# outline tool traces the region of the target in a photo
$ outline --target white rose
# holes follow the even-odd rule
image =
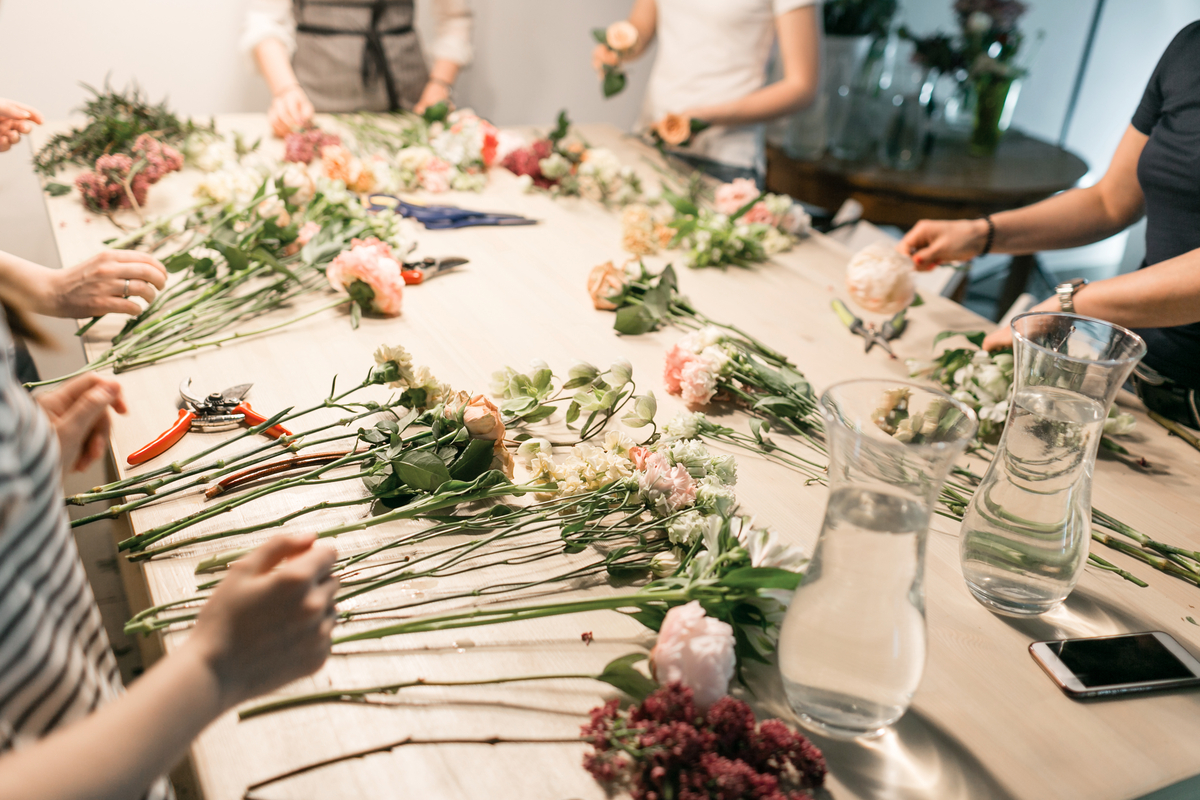
[[[679,682],[691,689],[698,707],[705,710],[726,694],[735,669],[735,639],[730,624],[708,617],[697,600],[677,607],[668,612],[661,626],[657,642],[650,655],[651,668],[656,680],[661,684]]]
[[[638,38],[638,30],[634,25],[624,19],[610,24],[606,31],[606,42],[608,47],[614,51],[620,53],[630,50],[636,45]]]
[[[864,248],[852,258],[847,267],[846,278],[847,290],[858,305],[871,312],[892,315],[908,307],[915,297],[915,271],[911,259],[902,255],[886,244],[875,244]]]

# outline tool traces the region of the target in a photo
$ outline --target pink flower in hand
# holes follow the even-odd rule
[[[731,215],[760,195],[758,188],[753,180],[746,178],[737,178],[733,182],[721,185],[715,192],[715,207],[720,214]]]
[[[650,655],[651,669],[656,680],[662,685],[677,681],[692,690],[696,705],[704,711],[726,695],[735,667],[735,640],[732,628],[728,623],[708,617],[698,601],[693,601],[685,605],[672,608],[667,614],[661,626],[657,642]]]
[[[340,254],[326,268],[326,277],[335,290],[348,294],[365,310],[370,310],[388,316],[395,316],[400,314],[404,284],[399,263],[393,255],[390,246],[373,237],[365,240],[353,239],[351,249]]]

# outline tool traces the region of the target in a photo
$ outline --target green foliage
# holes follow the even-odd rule
[[[646,659],[646,654],[635,653],[615,659],[607,664],[602,672],[596,676],[597,680],[608,684],[629,696],[639,703],[647,696],[658,688],[658,684],[653,680],[634,668],[633,665]]]

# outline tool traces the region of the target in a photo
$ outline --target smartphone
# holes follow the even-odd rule
[[[1028,647],[1032,656],[1066,694],[1077,699],[1091,698],[1200,685],[1200,662],[1166,632],[1154,631],[1112,636],[1034,642]]]

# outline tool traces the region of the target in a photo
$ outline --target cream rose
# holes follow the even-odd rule
[[[638,30],[633,24],[625,20],[612,23],[606,30],[605,38],[608,47],[618,53],[623,53],[632,49],[638,41]]]
[[[846,284],[850,295],[857,304],[867,311],[890,315],[906,308],[913,302],[915,295],[915,271],[911,259],[897,252],[890,245],[876,244],[864,248],[851,259],[847,267]]]
[[[691,689],[698,707],[705,710],[726,694],[735,669],[735,639],[732,628],[728,623],[708,617],[698,601],[693,601],[685,605],[672,608],[667,614],[661,626],[656,644],[650,655],[651,670],[656,680],[663,685],[674,682],[679,682]]]

